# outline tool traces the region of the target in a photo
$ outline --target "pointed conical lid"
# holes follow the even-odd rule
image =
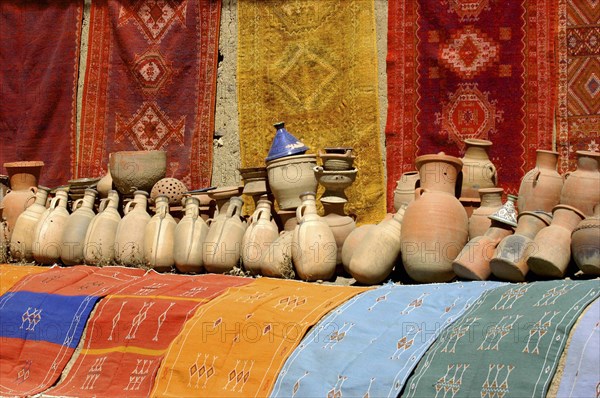
[[[273,125],[277,130],[267,157],[266,160],[267,162],[287,156],[301,154],[305,153],[308,149],[303,143],[285,129],[283,121]]]

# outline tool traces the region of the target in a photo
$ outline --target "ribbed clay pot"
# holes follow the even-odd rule
[[[325,170],[348,170],[353,168],[353,164],[356,156],[352,152],[352,148],[348,147],[340,147],[338,148],[325,148],[325,150],[319,150],[318,154],[321,161],[322,165]]]
[[[481,199],[481,202],[479,207],[475,209],[469,219],[469,240],[479,236],[483,236],[491,225],[491,221],[488,217],[500,209],[503,205],[502,201],[503,189],[501,188],[484,188],[479,190],[479,195]]]
[[[36,195],[35,202],[19,215],[10,238],[10,252],[13,259],[17,260],[32,261],[33,257],[32,247],[34,242],[34,230],[41,216],[46,210],[46,203],[50,188],[39,187]]]
[[[565,174],[565,179],[560,198],[560,203],[575,207],[581,211],[587,216],[592,216],[595,205],[600,202],[600,153],[588,151],[577,151],[577,169],[573,172]]]
[[[147,211],[147,205],[149,194],[145,191],[136,191],[134,194],[134,199],[127,204],[124,209],[124,215],[117,228],[115,239],[115,261],[120,264],[128,266],[139,267],[145,264],[144,251],[144,245],[145,229],[151,218]]]
[[[94,209],[97,191],[93,189],[86,189],[83,198],[77,201],[80,205],[79,207],[73,206],[73,211],[67,220],[62,236],[61,258],[63,263],[67,265],[75,265],[82,264],[84,260],[84,245],[88,227],[95,215]]]
[[[49,208],[41,215],[34,231],[34,242],[32,248],[33,256],[36,262],[43,264],[52,264],[60,261],[62,248],[62,236],[69,214],[67,209],[68,197],[67,191],[62,190],[58,190],[55,197],[51,201]]]
[[[6,169],[10,180],[10,188],[2,200],[2,207],[4,207],[4,217],[6,221],[9,235],[9,238],[20,214],[29,206],[34,203],[39,178],[41,170],[44,165],[43,161],[19,161],[15,162],[3,163]]]
[[[264,255],[268,248],[279,236],[279,232],[276,224],[271,214],[272,202],[265,198],[258,200],[257,206],[250,218],[242,240],[242,251],[241,255],[244,269],[255,275],[259,274],[263,274],[263,269],[268,268],[263,262]]]
[[[311,191],[316,192],[317,186],[317,181],[313,169],[316,165],[316,155],[312,154],[305,154],[282,157],[267,163],[267,167],[268,183],[280,209],[293,209],[299,207],[301,204],[299,197],[303,192]]]
[[[123,151],[111,153],[109,160],[109,169],[115,186],[119,192],[125,195],[133,194],[137,190],[141,190],[150,192],[155,183],[165,177],[166,169],[167,156],[165,151]]]
[[[490,262],[491,271],[497,278],[513,282],[520,282],[524,281],[529,269],[527,262],[528,257],[537,251],[533,240],[539,231],[546,226],[550,225],[552,218],[550,214],[542,211],[527,211],[519,214],[517,227],[514,234],[506,237],[499,243]]]
[[[395,188],[394,193],[394,207],[395,211],[398,211],[403,203],[407,205],[414,200],[414,195],[415,189],[420,186],[420,179],[418,171],[410,171],[402,174],[400,178],[397,182],[396,190]]]
[[[462,166],[462,161],[455,157],[443,153],[421,156],[416,159],[416,163],[421,179],[421,188],[415,189],[415,200],[408,205],[403,220],[401,234],[401,249],[403,263],[408,274],[414,281],[427,283],[436,282],[445,282],[453,279],[455,275],[452,268],[452,262],[460,252],[467,242],[468,234],[468,218],[465,210],[455,195],[458,175]]]
[[[519,213],[527,211],[540,211],[551,212],[554,207],[559,203],[560,199],[561,191],[563,187],[563,177],[557,172],[558,152],[545,150],[537,150],[536,166],[525,174],[521,181],[518,196],[518,209]]]
[[[176,222],[173,217],[169,214],[169,197],[166,195],[159,195],[156,199],[155,205],[156,209],[155,214],[147,224],[144,233],[144,256],[147,266],[148,266],[159,272],[166,272],[171,270],[174,265],[173,249],[174,245]]]
[[[594,215],[588,217],[584,220],[580,222],[574,230],[571,237],[571,247],[573,259],[577,265],[585,274],[596,275],[600,275],[600,204],[597,204],[594,209]]]
[[[580,210],[568,205],[558,204],[553,210],[553,218],[550,226],[546,227],[539,231],[534,240],[535,252],[531,254],[527,260],[527,263],[531,271],[540,276],[555,278],[561,278],[565,275],[571,256],[571,235],[576,226],[586,217]]]
[[[84,247],[84,259],[87,264],[98,265],[111,265],[114,260],[116,232],[121,219],[118,209],[119,203],[119,196],[117,190],[110,190],[106,198],[101,201],[99,212],[92,220],[87,229]]]
[[[461,198],[479,198],[478,190],[486,188],[494,188],[497,184],[497,172],[496,168],[489,158],[488,152],[493,143],[489,140],[477,139],[465,139],[466,150],[463,158],[461,159],[463,163],[462,174],[462,181]]]
[[[174,249],[174,256],[175,266],[180,272],[189,273],[200,273],[204,268],[202,259],[205,240],[208,233],[208,226],[200,215],[200,200],[195,197],[188,197],[185,201],[185,215],[179,222],[175,230]]]

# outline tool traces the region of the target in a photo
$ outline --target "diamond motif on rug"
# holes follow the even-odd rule
[[[589,115],[600,114],[600,60],[596,58],[591,57],[581,59],[581,62],[572,62],[569,73],[570,77],[569,84],[569,116],[576,115]]]
[[[140,56],[136,56],[131,71],[136,81],[144,91],[147,94],[154,94],[160,91],[164,87],[166,83],[170,82],[174,73],[172,62],[165,60],[160,51],[150,50]]]
[[[174,21],[178,20],[185,27],[185,21],[187,5],[187,1],[183,1],[179,4],[172,0],[139,0],[130,7],[122,6],[119,13],[119,26],[131,19],[132,19],[147,38],[149,42],[159,42],[165,34],[171,27]]]
[[[486,69],[499,59],[500,46],[492,39],[478,29],[471,26],[468,26],[452,35],[450,41],[441,46],[439,56],[442,64],[449,68],[462,78],[467,79],[473,78]]]
[[[461,22],[470,21],[476,21],[483,10],[489,10],[489,0],[449,0],[449,12],[455,12],[459,17]]]
[[[289,0],[284,2],[280,7],[273,7],[272,11],[275,15],[280,26],[287,32],[293,34],[310,32],[317,29],[325,23],[332,15],[338,11],[339,5],[339,0],[333,1],[314,2],[303,0]]]

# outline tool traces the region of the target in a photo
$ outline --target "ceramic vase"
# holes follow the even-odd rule
[[[165,151],[152,150],[154,151],[128,151],[114,152],[110,154],[109,163],[109,169],[114,185],[119,192],[124,195],[130,195],[137,190],[142,190],[149,193],[156,182],[165,177],[167,160],[167,155]]]
[[[262,259],[263,268],[262,271],[264,276],[284,278],[292,280],[295,276],[292,260],[291,249],[293,241],[293,233],[297,224],[296,209],[292,210],[279,210],[277,213],[278,224],[280,224],[282,229],[277,238],[266,250]]]
[[[595,205],[600,202],[600,153],[588,151],[577,151],[577,169],[573,172],[565,174],[565,179],[560,198],[560,203],[574,207],[580,210],[587,216],[592,216]]]
[[[88,227],[95,215],[94,208],[97,192],[95,189],[86,189],[83,198],[76,203],[81,203],[80,207],[73,206],[73,211],[67,220],[62,236],[61,259],[64,264],[69,265],[73,265],[82,264],[84,260],[84,245]]]
[[[144,256],[147,266],[159,272],[166,272],[171,270],[174,265],[174,257],[173,252],[175,233],[175,229],[177,224],[173,217],[169,214],[169,197],[166,195],[159,195],[155,201],[155,214],[150,220],[146,226],[144,233]]]
[[[313,169],[316,165],[316,155],[311,154],[301,155],[288,156],[267,162],[267,171],[269,186],[280,209],[293,209],[298,207],[302,204],[299,198],[302,193],[308,191],[316,192],[317,186],[317,181]]]
[[[496,168],[489,158],[489,151],[492,145],[492,141],[480,139],[465,139],[464,141],[466,148],[464,157],[461,159],[463,163],[462,174],[462,179],[461,198],[479,198],[478,190],[486,188],[494,188],[497,184],[497,172]]]
[[[558,152],[545,150],[537,150],[536,166],[525,174],[521,181],[518,196],[518,209],[519,213],[526,211],[540,211],[551,212],[555,205],[559,204],[561,192],[563,185],[563,177],[557,172]]]
[[[106,198],[101,201],[98,214],[93,218],[88,227],[84,245],[84,259],[87,264],[98,265],[111,265],[114,260],[116,232],[121,219],[118,209],[119,203],[119,193],[115,190],[110,190]]]
[[[573,259],[577,265],[585,274],[594,275],[600,275],[600,204],[596,204],[593,215],[580,222],[574,230],[571,237],[571,247]]]
[[[249,271],[254,275],[263,274],[263,269],[267,267],[263,262],[264,255],[268,248],[279,236],[279,232],[271,214],[272,203],[267,199],[264,198],[258,201],[257,206],[248,223],[248,226],[244,234],[242,241],[242,260],[245,270]]]
[[[365,224],[355,228],[347,237],[344,242],[342,249],[342,263],[345,271],[350,275],[349,268],[350,262],[356,250],[365,238],[376,226],[375,224]]]
[[[502,201],[503,189],[501,188],[484,188],[479,190],[479,195],[481,199],[481,203],[479,207],[475,209],[469,219],[469,239],[484,235],[491,225],[491,221],[488,217],[500,209],[503,205]]]
[[[34,231],[34,242],[32,248],[33,256],[36,262],[43,264],[52,264],[60,261],[62,249],[62,235],[68,219],[69,213],[67,209],[68,199],[68,192],[63,190],[58,190],[55,197],[51,201],[49,208],[41,215]]]
[[[11,255],[14,260],[32,261],[33,257],[32,247],[34,242],[34,230],[42,215],[46,210],[46,205],[47,199],[50,189],[40,186],[37,191],[34,203],[23,212],[19,216],[14,226],[12,234],[10,238],[10,251]]]
[[[10,188],[2,200],[1,204],[4,209],[4,217],[7,224],[9,239],[19,216],[27,207],[34,203],[37,189],[38,181],[44,163],[41,161],[20,161],[16,162],[3,163],[6,169],[10,180]]]
[[[209,229],[207,224],[200,216],[200,199],[193,197],[188,197],[185,201],[185,215],[178,223],[175,230],[174,245],[174,258],[175,266],[180,272],[189,273],[199,273],[204,269],[202,257],[205,240]]]
[[[353,168],[353,164],[356,157],[353,153],[353,148],[349,147],[328,147],[323,150],[319,150],[318,154],[322,165],[325,170],[336,170],[340,171],[345,170],[349,170]]]
[[[349,235],[356,227],[355,217],[346,215],[344,211],[344,202],[322,202],[324,213],[323,219],[329,226],[335,238],[337,248],[336,261],[337,264],[342,264],[342,250],[346,239]]]
[[[420,179],[418,171],[410,171],[402,174],[401,178],[397,181],[397,185],[394,191],[394,208],[397,212],[403,203],[407,205],[414,200],[414,193],[416,188],[420,187]]]
[[[147,212],[147,203],[149,194],[145,191],[135,191],[133,200],[126,205],[124,209],[124,215],[117,228],[115,239],[115,261],[123,265],[135,267],[139,267],[145,264],[144,253],[144,240],[146,228],[152,217]]]

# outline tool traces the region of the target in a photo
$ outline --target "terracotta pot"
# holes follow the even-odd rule
[[[325,148],[325,150],[319,150],[318,154],[322,165],[325,170],[349,170],[353,168],[353,164],[356,156],[352,152],[352,148],[348,147],[342,147],[338,148]]]
[[[271,209],[272,203],[266,199],[262,199],[258,201],[256,209],[250,218],[242,240],[242,261],[245,269],[255,275],[260,274],[264,274],[263,270],[270,274],[269,276],[279,276],[276,269],[267,269],[267,264],[263,263],[263,258],[268,248],[279,236],[279,232],[276,224],[271,214]]]
[[[34,230],[42,215],[46,210],[46,202],[50,188],[39,187],[36,195],[35,202],[24,211],[18,218],[9,241],[10,243],[10,252],[13,259],[17,260],[32,261],[33,257],[32,247],[34,242]]]
[[[0,173],[0,204],[9,189],[9,179],[8,175],[1,175]]]
[[[62,248],[62,236],[69,214],[67,209],[68,199],[68,195],[67,191],[59,190],[51,201],[50,206],[40,217],[34,231],[34,242],[32,248],[33,256],[36,262],[43,264],[52,264],[60,261]]]
[[[355,168],[348,170],[325,170],[322,166],[317,166],[313,168],[317,182],[325,188],[325,190],[320,198],[322,202],[328,201],[335,202],[343,201],[344,203],[347,201],[347,197],[344,191],[354,183],[358,170]]]
[[[88,227],[95,214],[94,209],[97,191],[93,189],[86,189],[84,197],[73,204],[73,213],[68,217],[61,239],[62,246],[61,249],[61,258],[63,263],[67,265],[75,265],[82,264],[84,260],[84,245]],[[80,207],[76,206],[81,203]]]
[[[298,208],[301,204],[299,197],[303,192],[309,191],[316,192],[317,186],[317,181],[313,169],[316,165],[316,155],[309,154],[307,155],[300,155],[288,156],[267,162],[267,170],[269,186],[278,204],[279,208],[284,210]]]
[[[546,226],[550,225],[552,218],[550,214],[542,211],[527,211],[519,214],[517,227],[514,234],[503,239],[498,245],[490,262],[491,271],[497,278],[513,282],[523,282],[529,270],[527,263],[527,258],[537,250],[533,240],[539,231]]]
[[[177,224],[173,217],[169,214],[169,197],[165,195],[159,195],[156,199],[156,210],[155,214],[147,224],[144,233],[144,256],[146,265],[159,272],[166,272],[171,270],[174,265],[174,257],[173,253],[175,234],[175,229]]]
[[[298,224],[294,230],[293,237],[291,255],[295,270],[300,279],[307,281],[328,280],[334,276],[336,267],[336,263],[337,247],[333,233],[327,223],[318,215],[316,207],[316,201],[314,192],[307,192],[301,195],[301,206],[297,208],[297,214]]]
[[[227,214],[230,199],[237,196],[241,194],[243,187],[239,186],[224,186],[207,192],[209,197],[216,202],[216,214],[212,215],[215,219],[219,214],[223,215]]]
[[[269,189],[267,182],[267,174],[266,167],[254,167],[252,168],[242,168],[238,169],[242,178],[244,183],[243,194],[254,197],[260,195],[267,193]]]
[[[571,235],[576,226],[585,218],[585,215],[579,210],[571,206],[560,204],[553,209],[553,218],[550,226],[546,227],[539,231],[534,240],[535,252],[530,255],[527,260],[527,264],[532,272],[541,276],[555,278],[561,278],[565,275],[571,256]]]
[[[200,216],[200,200],[194,197],[189,197],[185,202],[185,215],[177,225],[175,230],[174,247],[174,258],[175,266],[180,272],[189,273],[199,273],[204,270],[202,258],[205,240],[208,233],[208,226],[204,220]]]
[[[19,215],[29,206],[33,203],[37,189],[38,181],[41,170],[44,165],[43,161],[20,161],[16,162],[3,163],[6,169],[10,180],[10,188],[2,200],[1,204],[4,208],[4,214],[7,224],[9,240]]]
[[[571,248],[574,260],[577,265],[585,274],[596,275],[600,275],[600,204],[597,204],[594,209],[594,215],[588,217],[584,220],[580,222],[573,232],[571,238]]]
[[[565,174],[566,178],[561,192],[560,203],[575,207],[581,211],[587,216],[593,215],[594,207],[600,200],[600,153],[588,151],[577,151],[577,168],[574,172]]]
[[[289,231],[293,232],[298,222],[296,215],[296,209],[291,210],[277,210],[275,220],[280,231]]]
[[[9,244],[8,233],[6,223],[3,218],[3,209],[4,208],[0,207],[0,263],[8,263],[8,248]]]
[[[402,174],[401,178],[397,181],[397,185],[394,194],[394,205],[395,211],[398,211],[402,203],[408,204],[414,200],[414,193],[416,188],[420,187],[420,179],[418,171],[410,171]]]
[[[344,203],[342,202],[335,203],[335,202],[328,203],[326,202],[322,202],[325,213],[323,219],[328,225],[333,233],[337,245],[336,264],[342,264],[342,250],[345,241],[348,236],[356,227],[355,217],[345,215],[344,210]]]
[[[149,193],[156,182],[165,177],[167,157],[165,151],[124,151],[111,153],[109,160],[109,169],[115,186],[119,192],[125,195],[129,195],[140,189]]]
[[[84,259],[87,264],[98,265],[111,265],[114,260],[116,232],[121,219],[118,209],[119,203],[119,193],[115,190],[111,190],[108,194],[107,198],[102,200],[100,205],[99,212],[92,220],[87,229],[84,247]]]
[[[486,188],[494,188],[497,184],[497,172],[496,168],[489,158],[488,154],[489,150],[492,145],[491,141],[479,139],[465,139],[466,150],[463,158],[461,159],[463,163],[462,174],[462,181],[461,198],[479,198],[478,190]]]
[[[484,188],[479,190],[479,194],[481,199],[481,205],[476,209],[473,212],[469,219],[469,239],[484,235],[491,225],[491,221],[488,217],[500,209],[503,205],[502,201],[503,189],[501,188]]]
[[[561,192],[563,185],[563,177],[557,172],[558,152],[545,150],[537,150],[536,167],[526,173],[521,181],[518,196],[518,209],[519,213],[526,211],[534,211],[538,210],[547,212],[551,212],[554,207],[559,203]]]
[[[474,211],[480,207],[481,203],[481,199],[479,198],[469,198],[461,197],[459,200],[461,204],[465,210],[468,218],[469,218],[473,215]]]
[[[348,235],[344,242],[342,249],[342,261],[345,271],[349,273],[349,268],[350,262],[357,248],[369,233],[377,226],[373,224],[366,224],[357,227]]]
[[[115,261],[123,265],[137,267],[141,266],[145,263],[144,254],[144,240],[146,228],[152,217],[147,213],[147,202],[149,194],[144,191],[136,191],[134,194],[134,199],[125,206],[124,215],[117,228],[115,239]]]
[[[289,279],[293,279],[295,276],[292,260],[292,255],[291,250],[293,242],[293,231],[281,231],[277,239],[268,247],[263,256],[262,261],[264,267],[262,271],[265,276],[274,277],[279,277]]]
[[[417,282],[444,282],[453,279],[455,275],[452,268],[452,262],[460,252],[467,242],[468,232],[468,219],[466,211],[456,197],[457,178],[462,166],[462,160],[441,153],[436,155],[425,155],[417,158],[416,163],[421,179],[421,188],[415,189],[415,200],[408,205],[404,216],[401,234],[402,259],[408,275]]]
[[[100,198],[107,198],[108,196],[109,191],[113,190],[113,182],[112,177],[110,171],[110,169],[108,169],[107,174],[101,178],[98,182],[96,186],[96,189]]]

